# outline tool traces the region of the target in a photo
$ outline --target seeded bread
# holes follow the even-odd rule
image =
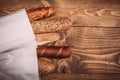
[[[65,17],[58,17],[56,18],[43,20],[33,21],[31,22],[33,29],[34,33],[40,33],[53,32],[61,31],[69,29],[72,24],[71,20],[69,18]]]

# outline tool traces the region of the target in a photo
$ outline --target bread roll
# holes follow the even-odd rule
[[[50,32],[54,32],[66,30],[70,28],[72,24],[71,20],[66,17],[58,17],[56,18],[43,20],[33,21],[31,22],[33,29],[34,33],[41,33]]]
[[[55,9],[51,7],[40,7],[42,8],[38,8],[30,10],[27,11],[28,16],[30,20],[31,21],[32,21],[45,18],[51,16],[55,14]]]
[[[42,45],[52,42],[56,41],[60,39],[60,35],[57,33],[45,33],[43,34],[35,34],[35,38],[36,38],[37,45]]]
[[[51,73],[55,71],[56,65],[53,63],[47,60],[42,59],[38,59],[38,65],[40,76],[45,75]]]

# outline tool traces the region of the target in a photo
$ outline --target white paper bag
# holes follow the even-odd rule
[[[39,80],[38,71],[37,57],[36,50],[36,44],[34,39],[35,39],[28,17],[25,10],[23,9],[19,11],[4,17],[1,17],[0,20],[0,80]]]

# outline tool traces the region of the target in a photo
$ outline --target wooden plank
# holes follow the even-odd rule
[[[42,77],[42,80],[119,80],[120,78],[120,74],[52,74]]]
[[[60,1],[56,0],[45,0],[47,1],[52,5],[58,8],[58,7],[67,8],[76,8],[81,7],[81,9],[92,8],[120,8],[118,5],[120,4],[120,1],[118,0],[58,0]]]
[[[76,1],[72,0],[46,0],[50,2],[52,6],[54,6],[57,10],[57,15],[60,16],[68,16],[73,22],[73,26],[90,26],[105,27],[120,27],[120,1],[118,0],[74,0]]]
[[[69,37],[67,37],[67,42],[70,47],[71,45],[72,51],[72,56],[66,60],[69,64],[68,65],[70,66],[72,73],[120,73],[120,62],[119,58],[120,52],[119,54],[120,46],[120,35],[119,37],[120,32],[120,28],[108,28],[98,27],[100,28],[94,27],[88,27],[84,26],[86,27],[72,27],[71,30],[68,31]]]
[[[67,42],[71,41],[69,42],[75,45],[70,45],[72,46],[76,45],[78,47],[82,49],[92,49],[90,48],[94,49],[98,49],[97,48],[101,49],[108,48],[115,48],[120,47],[120,30],[119,26],[118,28],[110,28],[98,27],[100,28],[96,27],[71,27],[73,28],[73,32],[69,33],[71,34],[71,38],[67,40],[69,41]]]

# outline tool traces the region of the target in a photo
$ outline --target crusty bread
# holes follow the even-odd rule
[[[55,71],[56,65],[53,63],[47,60],[42,59],[38,59],[38,64],[39,72],[40,76],[45,75],[51,73]]]
[[[42,45],[52,42],[56,41],[60,39],[60,35],[57,33],[45,33],[43,34],[35,34],[35,38],[36,38],[37,45]]]
[[[51,16],[55,14],[55,9],[51,7],[41,7],[39,8],[38,8],[30,10],[27,11],[28,16],[30,20],[31,21],[32,21],[45,18]]]
[[[69,46],[38,46],[37,49],[37,57],[42,57],[55,58],[66,58],[71,56],[71,50]]]
[[[43,20],[33,21],[31,22],[33,29],[34,33],[41,33],[50,32],[54,32],[61,31],[69,29],[72,24],[71,20],[69,18],[65,17],[56,17],[58,18],[48,19]]]

